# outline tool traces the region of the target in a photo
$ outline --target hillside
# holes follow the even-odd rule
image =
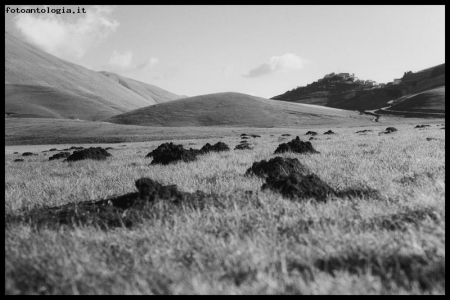
[[[186,96],[182,96],[174,94],[156,86],[144,83],[128,78],[119,75],[114,73],[104,71],[100,71],[100,73],[115,81],[126,88],[136,93],[146,99],[150,101],[154,101],[156,105],[156,103],[162,103],[171,100],[186,98]]]
[[[118,80],[109,76],[60,59],[22,41],[5,31],[5,112],[11,116],[29,116],[53,118],[61,118],[70,117],[89,120],[96,120],[135,109],[175,99],[182,97],[163,90],[157,87],[122,77]],[[71,111],[66,111],[69,106]]]
[[[429,90],[409,96],[403,97],[395,101],[391,106],[380,109],[381,110],[374,111],[379,114],[389,114],[402,115],[408,117],[445,117],[445,86]]]
[[[187,126],[235,126],[240,127],[244,126],[251,127],[288,127],[309,124],[335,125],[344,123],[361,122],[367,122],[368,118],[355,112],[329,108],[311,105],[273,101],[267,99],[239,93],[228,92],[204,95],[177,100],[139,109],[102,120],[111,123],[147,126],[166,126],[170,127]]]
[[[332,73],[327,75],[323,78],[304,87],[299,87],[280,95],[274,97],[271,99],[299,103],[305,103],[337,108],[344,109],[361,111],[379,109],[387,106],[389,101],[407,97],[445,85],[445,64],[441,64],[418,72],[405,72],[402,78],[395,79],[391,82],[386,84],[378,84],[371,80],[360,80],[347,73],[336,74]],[[445,108],[445,89],[440,92],[438,97],[434,97],[432,106],[437,105],[436,101],[440,102],[439,106]],[[432,94],[425,94],[421,97],[426,97]]]

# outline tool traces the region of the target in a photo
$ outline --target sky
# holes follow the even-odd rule
[[[357,78],[386,83],[403,76],[406,71],[419,71],[445,62],[445,5],[380,6],[284,5],[275,6],[205,5],[91,6],[87,5],[13,6],[5,6],[5,29],[10,33],[58,57],[96,71],[109,71],[163,88],[175,94],[191,96],[222,92],[238,92],[268,98],[278,95],[299,86],[304,86],[332,72],[354,73]],[[48,9],[51,13],[16,13],[13,9],[33,8]],[[81,13],[56,13],[58,8],[62,12],[62,8]]]

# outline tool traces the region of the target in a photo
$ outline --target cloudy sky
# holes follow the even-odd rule
[[[417,71],[445,62],[445,6],[191,6],[85,6],[49,6],[49,8],[70,8],[77,11],[79,7],[85,9],[86,14],[22,14],[5,12],[6,30],[56,56],[96,71],[105,70],[158,86],[174,93],[190,96],[219,92],[234,91],[269,98],[296,87],[308,84],[332,72],[354,73],[358,78],[386,82],[401,77],[405,71]],[[27,6],[31,8],[44,8],[44,6]]]

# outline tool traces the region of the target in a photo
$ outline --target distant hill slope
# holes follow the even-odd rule
[[[186,98],[186,96],[177,95],[156,86],[144,83],[128,78],[119,75],[114,73],[104,71],[100,71],[100,73],[117,82],[121,85],[134,92],[138,94],[144,98],[150,101],[154,101],[156,105],[156,103],[162,103],[171,100]]]
[[[300,87],[274,97],[271,99],[299,103],[306,103],[344,109],[361,111],[378,109],[388,106],[389,101],[398,99],[440,87],[445,86],[445,64],[441,64],[415,73],[405,73],[399,82],[387,84],[383,87],[378,87],[363,86],[355,82],[328,82],[325,80],[315,82],[305,87]],[[441,96],[433,98],[433,105],[437,105],[436,101],[443,102],[437,106],[443,106],[445,111],[445,89],[440,93]],[[426,97],[435,93],[425,94],[421,97]]]
[[[24,118],[48,118],[71,119],[97,120],[122,113],[120,109],[114,107],[104,99],[93,94],[71,89],[63,89],[45,86],[20,85],[12,84],[5,84],[5,114],[7,117]]]
[[[93,120],[106,117],[162,102],[180,98],[180,97],[156,87],[119,76],[122,82],[129,82],[128,88],[115,79],[58,58],[22,41],[9,33],[5,32],[5,110],[12,115],[21,116],[32,116],[56,118],[63,118],[69,115],[75,118]],[[59,104],[58,101],[64,101],[66,104]],[[49,91],[49,97],[44,96]],[[71,112],[66,110],[70,107]]]
[[[390,106],[377,111],[375,113],[388,114],[392,114],[410,116],[417,117],[415,116],[421,115],[424,117],[445,117],[445,87],[440,87],[433,89],[429,90],[407,97],[402,98],[395,102]]]
[[[290,127],[299,125],[324,124],[332,125],[356,122],[367,122],[370,118],[354,112],[311,105],[272,101],[268,99],[238,93],[229,92],[204,95],[177,100],[139,109],[102,120],[110,123],[149,126],[165,126],[169,127],[188,126],[205,126],[270,127]]]

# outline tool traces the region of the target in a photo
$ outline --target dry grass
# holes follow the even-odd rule
[[[312,201],[294,202],[272,192],[260,191],[263,179],[242,176],[253,162],[274,157],[273,152],[278,144],[293,139],[265,134],[261,138],[249,139],[255,146],[254,150],[234,151],[203,155],[198,161],[164,166],[152,165],[144,156],[162,142],[141,143],[110,151],[114,155],[106,161],[82,161],[69,164],[39,156],[27,157],[23,163],[12,163],[17,155],[7,154],[5,158],[5,212],[16,215],[39,208],[102,198],[135,191],[134,181],[141,177],[149,177],[165,184],[177,184],[180,190],[191,192],[197,190],[217,194],[221,205],[212,203],[201,209],[184,205],[172,207],[163,203],[153,206],[146,219],[131,228],[100,229],[88,224],[55,229],[35,228],[26,224],[6,224],[5,237],[5,294],[445,294],[445,135],[438,125],[420,131],[409,126],[396,126],[399,130],[394,134],[378,135],[379,126],[366,135],[353,133],[361,128],[336,129],[337,135],[327,136],[321,134],[311,143],[321,153],[312,155],[288,154],[283,155],[297,158],[332,187],[338,190],[359,187],[376,188],[381,194],[380,198],[331,199],[324,204]],[[198,148],[215,140],[182,140],[184,147]],[[240,141],[239,136],[222,138],[232,149]],[[245,196],[248,190],[253,191],[253,196]],[[438,139],[426,141],[426,136]]]

